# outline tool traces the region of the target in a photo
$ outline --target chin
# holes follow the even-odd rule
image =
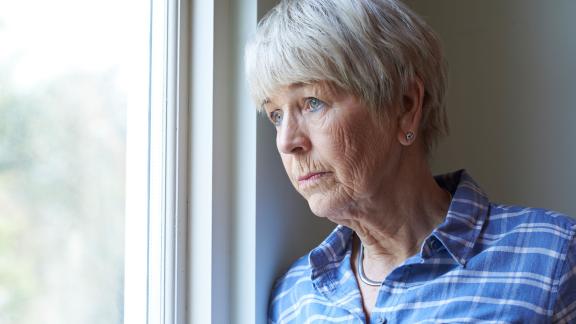
[[[328,199],[324,195],[317,193],[315,193],[307,197],[305,196],[306,199],[308,203],[310,209],[312,213],[319,217],[325,218],[328,207],[327,201]]]
[[[310,209],[312,213],[319,217],[323,218],[334,219],[338,219],[342,217],[343,211],[345,208],[343,203],[339,199],[335,199],[335,197],[330,197],[330,195],[318,194],[314,194],[307,198]]]

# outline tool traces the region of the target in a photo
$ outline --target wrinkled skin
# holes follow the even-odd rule
[[[296,85],[278,89],[264,107],[268,114],[280,110],[282,115],[282,120],[277,126],[276,142],[286,171],[294,187],[308,202],[313,213],[321,217],[326,217],[338,223],[346,219],[356,217],[363,207],[363,201],[372,199],[374,195],[386,195],[397,176],[401,154],[401,145],[396,139],[397,126],[375,118],[358,98],[352,95],[341,92],[332,91],[326,86],[316,85]],[[298,178],[311,172],[327,172],[316,179],[309,181],[298,181]],[[310,108],[306,98],[316,98],[323,102],[322,108],[315,110]]]

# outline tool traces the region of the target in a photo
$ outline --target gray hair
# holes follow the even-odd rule
[[[398,0],[283,0],[259,22],[256,34],[246,46],[245,58],[247,78],[252,98],[259,106],[266,101],[268,96],[280,87],[292,84],[326,82],[356,96],[363,101],[370,110],[380,116],[389,116],[389,107],[400,104],[403,96],[418,78],[422,81],[424,89],[423,112],[420,131],[427,153],[431,150],[439,137],[448,131],[444,100],[446,85],[446,66],[438,38],[426,23]]]

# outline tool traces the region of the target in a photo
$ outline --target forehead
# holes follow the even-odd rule
[[[269,94],[269,96],[264,99],[262,103],[262,107],[269,105],[273,106],[277,105],[281,105],[285,102],[289,101],[298,100],[304,97],[313,96],[322,98],[318,99],[325,99],[334,97],[337,92],[334,87],[327,82],[314,82],[310,83],[295,83],[278,87]]]

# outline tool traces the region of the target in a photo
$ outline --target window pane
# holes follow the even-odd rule
[[[146,83],[149,2],[112,0],[90,1],[86,0],[0,1],[0,323],[11,324],[46,323],[123,323],[124,267],[127,107],[130,102],[147,103],[147,91],[133,91]],[[147,107],[141,105],[142,114],[146,115]]]

